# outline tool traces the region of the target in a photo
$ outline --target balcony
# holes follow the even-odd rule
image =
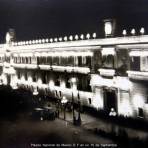
[[[148,80],[148,72],[134,71],[127,71],[128,75],[128,76],[130,79],[139,80]]]
[[[101,76],[113,77],[115,74],[115,70],[113,69],[100,69],[97,71],[99,71]]]
[[[11,65],[15,67],[15,68],[28,69],[37,69],[38,67],[38,65],[34,64],[13,64]]]
[[[58,71],[62,72],[67,71],[69,73],[73,72],[78,73],[86,74],[90,73],[90,68],[86,67],[80,67],[66,66],[52,66],[50,67],[54,70],[52,71]]]

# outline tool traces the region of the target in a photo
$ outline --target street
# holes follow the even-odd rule
[[[0,128],[1,132],[0,137],[0,147],[3,148],[19,148],[40,147],[51,147],[56,145],[54,144],[59,144],[64,147],[67,146],[67,147],[71,147],[71,145],[67,145],[70,144],[74,144],[73,146],[77,146],[75,144],[80,144],[84,147],[84,144],[97,144],[96,146],[100,144],[113,144],[114,142],[108,139],[100,137],[91,133],[88,131],[80,127],[74,126],[69,122],[65,122],[65,121],[61,119],[57,119],[53,121],[35,121],[31,119],[28,113],[20,113],[17,117],[17,119],[13,120],[12,121],[8,119],[2,120],[0,122]],[[116,147],[116,144],[112,146]]]

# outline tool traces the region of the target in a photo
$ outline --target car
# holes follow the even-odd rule
[[[55,119],[57,116],[56,109],[55,109],[51,107],[41,107],[39,108],[34,108],[32,115],[33,119],[42,120],[55,120]]]

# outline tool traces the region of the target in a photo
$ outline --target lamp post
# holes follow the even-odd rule
[[[61,102],[64,106],[64,120],[66,120],[66,105],[68,101],[64,95],[61,101]]]
[[[73,124],[77,123],[76,122],[75,112],[74,107],[74,101],[73,90],[72,92],[72,107],[73,119]]]
[[[78,112],[78,117],[77,122],[78,120],[78,125],[81,125],[81,105],[79,93],[78,91],[78,109],[79,107]]]
[[[72,108],[73,118],[73,122],[74,126],[76,123],[76,119],[74,105],[74,91],[75,87],[74,89],[74,83],[76,83],[76,81],[77,81],[75,77],[74,76],[71,78],[72,92]],[[73,73],[73,75],[74,75],[74,74]]]

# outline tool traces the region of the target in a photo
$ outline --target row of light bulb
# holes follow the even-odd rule
[[[56,42],[69,41],[67,40],[71,41],[76,40],[82,39],[80,40],[86,39],[90,39],[91,37],[91,36],[88,32],[88,35],[87,33],[85,37],[84,34],[79,35],[81,36],[76,35],[74,36],[70,35],[69,37],[65,36],[64,38],[61,37],[57,38],[43,39],[36,40],[24,41],[18,42],[14,42],[11,44],[15,46],[20,45],[27,45],[36,44],[47,43],[51,42],[49,43]],[[93,33],[92,36],[93,39],[95,39],[97,35],[95,34],[97,33]]]
[[[145,29],[142,27],[140,30],[140,34],[142,35],[145,34]],[[133,30],[132,28],[130,33],[133,35],[137,34],[136,33],[136,31],[133,27]],[[127,35],[127,31],[124,29],[122,33],[125,37]]]

